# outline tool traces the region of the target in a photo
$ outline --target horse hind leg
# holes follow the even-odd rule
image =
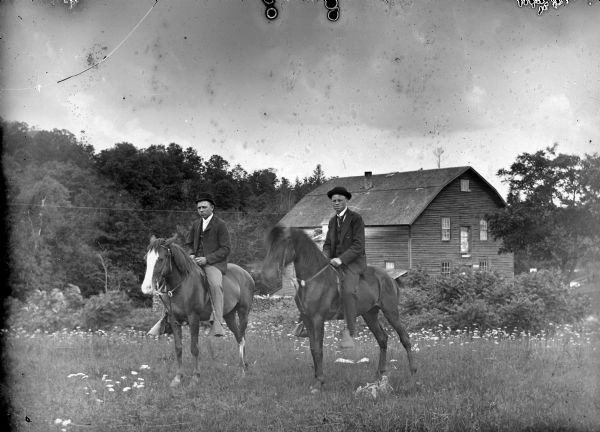
[[[228,327],[233,333],[235,338],[238,345],[239,359],[239,365],[242,372],[242,376],[245,376],[245,371],[248,365],[245,360],[245,340],[244,333],[242,330],[242,323],[240,318],[240,326],[236,319],[236,315],[235,310],[224,316],[225,321]],[[243,329],[245,330],[247,324],[247,320],[243,325]]]
[[[362,315],[368,327],[375,337],[380,348],[379,358],[376,373],[376,377],[379,381],[386,371],[387,359],[387,346],[388,336],[387,334],[380,324],[378,318],[378,314],[379,310],[377,308],[373,308],[366,313]]]
[[[389,310],[383,310],[385,316],[387,320],[397,333],[399,337],[401,343],[406,351],[410,370],[413,375],[416,373],[417,369],[414,359],[413,355],[412,348],[409,336],[404,326],[400,321],[399,316],[397,309]]]

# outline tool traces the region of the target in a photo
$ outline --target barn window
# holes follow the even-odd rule
[[[486,220],[485,219],[481,219],[480,222],[480,240],[483,241],[487,241],[488,239],[488,224]]]
[[[449,241],[450,239],[450,218],[448,217],[442,217],[441,220],[441,240],[444,241]]]
[[[468,254],[470,251],[471,236],[470,227],[466,226],[461,226],[460,229],[460,253],[464,254]]]
[[[395,262],[393,261],[384,261],[386,271],[387,270],[391,270],[395,269]]]
[[[480,259],[479,262],[479,270],[483,272],[489,271],[488,270],[488,263],[487,259]]]
[[[461,179],[460,181],[460,185],[461,191],[466,192],[470,191],[470,188],[469,179]]]
[[[450,274],[450,262],[448,261],[443,261],[441,264],[441,273],[444,275]]]

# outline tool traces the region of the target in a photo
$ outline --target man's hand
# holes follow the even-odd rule
[[[339,257],[338,259],[337,257],[330,260],[330,264],[334,266],[334,267],[338,267],[342,265],[342,262]]]
[[[198,264],[202,266],[207,264],[207,261],[206,257],[197,257],[193,260]]]

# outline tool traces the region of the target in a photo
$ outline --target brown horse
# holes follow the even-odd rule
[[[198,362],[198,340],[200,321],[209,321],[212,311],[210,293],[203,271],[173,239],[157,239],[152,236],[146,257],[146,273],[141,287],[143,294],[151,294],[158,291],[168,311],[169,323],[173,331],[178,368],[176,374],[171,383],[172,387],[179,386],[183,375],[182,358],[182,322],[188,322],[190,327],[191,343],[191,352],[194,358],[193,383],[197,382],[199,377]],[[245,333],[252,304],[255,286],[252,277],[242,268],[234,264],[229,264],[226,273],[223,277],[223,295],[224,299],[223,316],[229,328],[233,333],[238,344],[240,366],[244,374],[247,366],[245,359]]]
[[[340,280],[338,271],[332,267],[314,242],[301,230],[277,225],[267,235],[267,254],[264,260],[262,274],[266,282],[271,283],[277,279],[281,280],[282,269],[293,261],[298,282],[295,300],[305,326],[308,332],[315,373],[315,382],[310,386],[313,393],[321,391],[324,381],[322,366],[323,351],[324,321],[343,318],[343,311],[339,289]],[[414,375],[416,370],[411,349],[408,333],[400,322],[398,308],[399,294],[397,285],[384,270],[370,266],[361,277],[358,291],[357,308],[357,315],[362,316],[379,344],[380,352],[376,376],[379,380],[385,372],[388,336],[378,321],[378,311],[382,311],[387,320],[396,331],[407,353],[410,370]]]

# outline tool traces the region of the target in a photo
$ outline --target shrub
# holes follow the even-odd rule
[[[483,331],[494,328],[504,328],[536,333],[549,328],[554,324],[573,323],[583,318],[587,311],[584,298],[576,295],[563,281],[558,272],[543,271],[519,276],[512,280],[507,280],[497,274],[490,272],[472,272],[463,270],[454,272],[447,276],[435,277],[427,277],[418,271],[406,278],[400,301],[401,314],[408,317],[410,328],[433,328],[440,324],[453,329],[476,329]]]
[[[7,303],[9,315],[6,323],[10,327],[16,328],[21,327],[27,330],[31,331],[35,330],[54,331],[66,328],[75,328],[78,324],[78,320],[77,311],[80,309],[84,302],[78,287],[69,284],[63,291],[55,288],[50,291],[35,290],[23,301],[13,298],[8,298]]]
[[[538,331],[547,327],[549,323],[557,324],[570,323],[583,319],[588,312],[585,297],[577,293],[566,284],[558,271],[543,270],[533,273],[522,274],[516,277],[511,299],[507,304],[505,313],[511,318],[528,323],[529,329],[516,325],[517,329]]]
[[[82,328],[94,330],[109,328],[113,326],[122,315],[129,313],[132,309],[132,303],[128,296],[123,291],[109,291],[104,293],[89,297],[79,315],[79,323]]]

